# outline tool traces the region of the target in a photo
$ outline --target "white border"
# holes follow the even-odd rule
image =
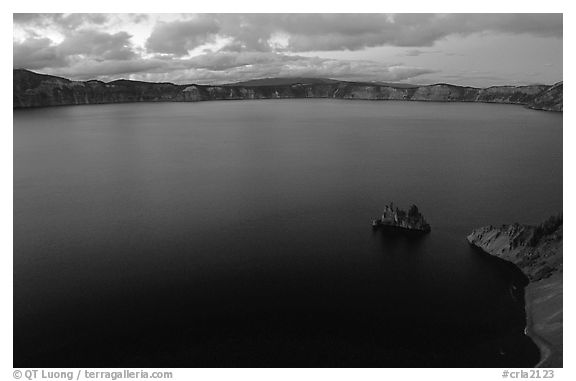
[[[564,229],[568,238],[565,243],[565,267],[568,274],[573,272],[574,243],[570,239],[574,230],[573,216],[574,204],[569,196],[576,194],[572,169],[576,165],[575,150],[571,150],[571,145],[575,143],[574,103],[571,88],[574,64],[574,7],[567,1],[550,1],[542,2],[485,0],[475,3],[460,0],[442,1],[413,0],[396,2],[357,0],[348,2],[297,0],[276,4],[272,1],[220,0],[216,2],[185,0],[149,3],[102,0],[91,2],[53,0],[49,1],[29,0],[2,5],[3,46],[8,51],[12,50],[12,12],[102,12],[115,13],[134,12],[153,13],[186,12],[256,13],[296,12],[305,13],[320,12],[365,13],[392,12],[480,12],[484,13],[501,12],[564,13],[564,68],[568,68],[564,74],[564,197]],[[441,379],[446,380],[501,380],[502,369],[440,369],[177,369],[172,369],[176,380],[201,380],[292,381],[296,379],[314,380],[327,379],[336,381],[363,380]],[[1,204],[1,248],[2,266],[0,294],[2,298],[2,334],[0,379],[13,380],[12,355],[12,171],[12,117],[10,89],[3,89],[2,94],[2,113],[0,163],[2,169]],[[564,328],[564,369],[556,370],[554,380],[575,379],[573,360],[574,328],[570,323],[574,321],[574,283],[569,276],[565,276],[564,321],[569,322]],[[10,78],[11,60],[7,54],[1,62],[5,78]]]

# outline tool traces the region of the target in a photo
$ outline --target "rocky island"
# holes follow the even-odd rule
[[[537,226],[531,226],[518,224],[504,225],[498,227],[490,226],[475,229],[467,238],[470,243],[490,254],[513,263],[525,274],[529,281],[525,291],[527,322],[526,332],[539,347],[541,354],[541,359],[537,366],[542,367],[563,367],[563,265],[563,224],[562,215],[551,217],[544,222]]]
[[[486,88],[465,87],[447,84],[438,84],[421,86],[398,84],[353,82],[314,78],[287,78],[222,85],[199,85],[193,84],[179,85],[171,83],[155,83],[126,80],[104,82],[96,80],[82,81],[75,81],[55,76],[40,74],[25,69],[14,69],[13,74],[13,108],[23,108],[66,105],[75,105],[138,102],[192,102],[213,100],[320,98],[375,100],[431,101],[448,102],[475,102],[517,104],[540,110],[555,111],[563,111],[562,81],[554,85],[504,86],[497,86]]]
[[[424,217],[419,211],[417,205],[412,205],[407,212],[394,207],[393,203],[390,203],[390,205],[386,205],[381,217],[373,220],[372,225],[373,229],[380,229],[397,231],[419,233],[428,233],[431,231],[431,227],[426,221]]]

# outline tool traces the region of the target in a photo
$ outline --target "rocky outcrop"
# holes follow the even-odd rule
[[[530,105],[533,100],[546,90],[550,88],[550,86],[540,85],[533,85],[529,86],[496,86],[482,89],[477,93],[476,101],[492,103],[510,103],[515,104]]]
[[[527,321],[527,333],[539,347],[541,352],[541,360],[538,365],[542,367],[562,367],[563,342],[562,338],[563,326],[563,223],[561,215],[551,217],[543,223],[537,226],[531,226],[516,224],[498,226],[487,226],[475,230],[467,237],[469,242],[490,254],[513,263],[525,274],[530,281],[525,290]]]
[[[424,86],[407,86],[348,82],[332,80],[307,80],[303,82],[290,83],[287,79],[276,85],[240,84],[214,86],[202,85],[178,85],[170,83],[153,83],[124,80],[119,80],[106,83],[99,81],[73,81],[63,78],[35,73],[27,70],[17,69],[13,71],[13,108],[24,108],[63,105],[135,102],[163,102],[167,101],[192,102],[212,100],[263,99],[303,98],[325,98],[379,100],[400,100],[458,102],[483,102],[521,104],[536,109],[555,111],[562,111],[562,85],[547,86],[541,85],[512,87],[508,86],[491,87],[484,89],[443,84]]]
[[[530,108],[549,111],[563,111],[563,82],[559,82],[550,87],[537,95],[534,99],[527,103]]]

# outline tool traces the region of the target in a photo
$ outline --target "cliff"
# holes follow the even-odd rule
[[[559,82],[542,92],[528,104],[530,108],[549,111],[563,111],[563,82]]]
[[[530,282],[525,290],[527,321],[526,332],[540,348],[541,354],[541,360],[537,366],[544,367],[562,367],[563,343],[562,337],[563,329],[563,223],[561,215],[552,217],[537,226],[530,226],[517,224],[503,225],[499,227],[489,226],[476,229],[467,237],[469,242],[490,254],[513,263],[526,275]]]
[[[88,81],[73,81],[63,78],[35,73],[27,70],[15,69],[13,73],[13,108],[22,108],[65,105],[140,102],[159,102],[164,101],[191,102],[211,100],[264,99],[287,98],[326,98],[376,100],[436,101],[451,102],[479,102],[521,104],[532,108],[553,111],[562,111],[562,83],[551,86],[539,85],[512,87],[508,86],[500,86],[483,89],[442,84],[419,86],[362,83],[320,79],[283,79],[279,82],[263,81],[252,81],[236,84],[216,86],[202,85],[178,85],[170,83],[153,83],[124,80],[119,80],[106,83],[94,80]]]

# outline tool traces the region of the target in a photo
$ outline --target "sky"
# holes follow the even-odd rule
[[[100,14],[90,13],[54,14],[25,14],[13,14],[13,67],[80,80],[97,79],[105,81],[126,79],[183,84],[218,84],[273,77],[317,77],[356,81],[396,82],[418,84],[445,83],[481,87],[501,85],[553,84],[563,79],[562,59],[563,25],[562,14],[477,14],[419,14],[413,13],[391,14],[366,13],[358,14],[261,14]]]

